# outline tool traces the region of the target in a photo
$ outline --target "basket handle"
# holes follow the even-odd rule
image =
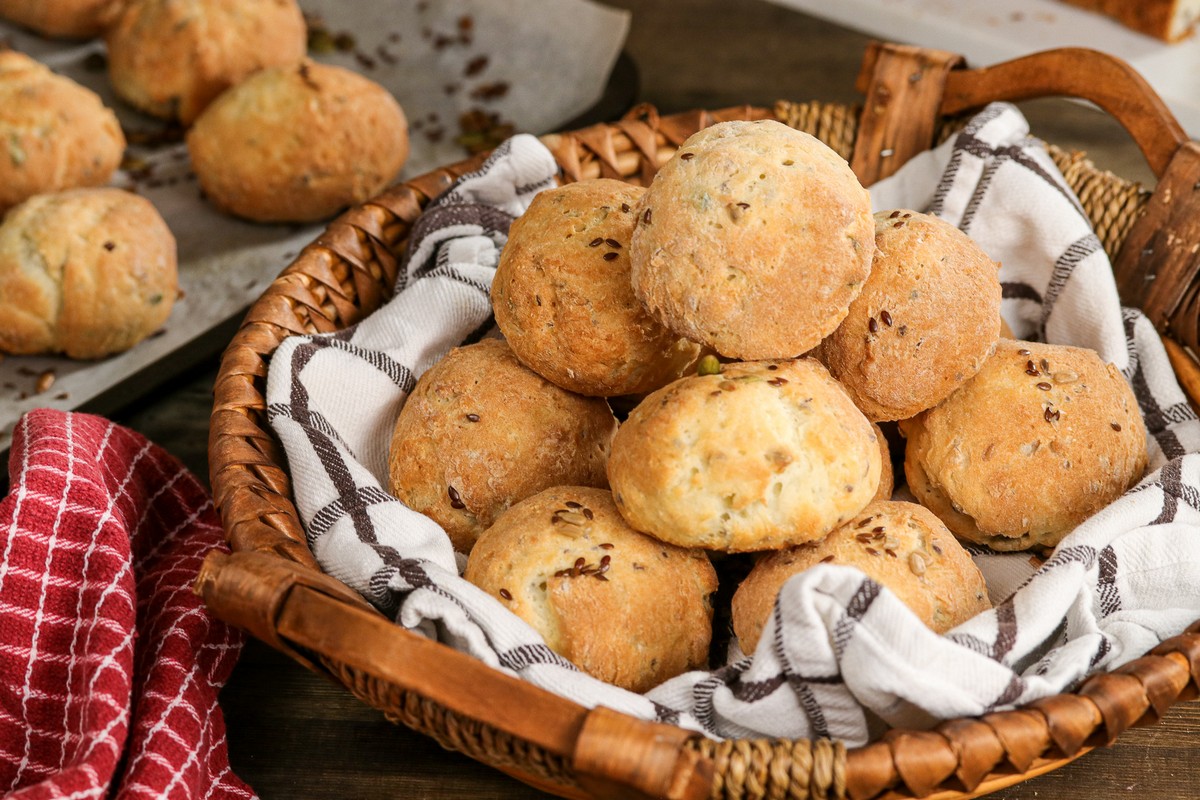
[[[396,626],[342,584],[309,568],[262,552],[241,551],[230,554],[214,551],[207,556],[194,587],[215,616],[244,628],[317,672],[351,669],[356,679],[340,681],[361,693],[389,692],[385,701],[393,715],[450,747],[485,761],[534,786],[575,797],[686,800],[707,799],[713,779],[713,764],[688,745],[698,734],[673,726],[639,720],[603,707],[591,709],[500,672],[477,659]],[[488,751],[489,746],[502,751],[507,737],[538,749],[567,766],[582,792],[572,790]],[[445,710],[455,716],[459,737],[451,742],[438,736],[434,720]],[[399,693],[411,693],[441,708],[410,710]]]
[[[1159,181],[1142,215],[1134,222],[1112,264],[1123,304],[1141,308],[1162,333],[1170,335],[1173,360],[1188,385],[1200,385],[1200,368],[1193,354],[1200,349],[1200,145],[1192,141],[1150,85],[1129,64],[1112,56],[1085,48],[1065,48],[1037,53],[985,68],[965,70],[961,56],[942,51],[875,42],[868,48],[856,85],[866,96],[851,164],[864,185],[893,174],[905,161],[931,146],[939,117],[956,114],[997,101],[1013,101],[1050,96],[1068,96],[1092,101],[1116,119],[1131,136]]]
[[[926,48],[875,42],[868,47],[856,85],[867,98],[855,160],[879,159],[881,168],[877,173],[858,174],[865,184],[887,176],[912,156],[930,146],[936,118],[974,110],[996,101],[1014,101],[1053,96],[1067,96],[1091,101],[1114,117],[1130,134],[1156,176],[1160,177],[1189,137],[1151,86],[1126,61],[1088,48],[1064,48],[1036,53],[988,67],[967,70],[961,55]],[[871,137],[878,127],[877,119],[886,119],[888,134]]]
[[[952,72],[948,77],[940,111],[944,115],[952,115],[996,101],[1015,101],[1052,96],[1074,97],[1091,101],[1115,118],[1131,136],[1157,177],[1161,177],[1178,149],[1189,140],[1187,134],[1155,91],[1128,63],[1111,55],[1087,48],[1063,48],[1032,54],[993,66]]]

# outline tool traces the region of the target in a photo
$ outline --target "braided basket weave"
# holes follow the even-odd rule
[[[1022,709],[945,722],[930,731],[893,731],[877,742],[851,750],[835,741],[742,740],[714,742],[673,727],[637,720],[603,708],[588,710],[393,625],[348,588],[322,573],[310,553],[292,501],[284,454],[267,426],[264,396],[268,358],[287,335],[334,331],[359,321],[388,299],[411,227],[428,201],[481,162],[482,156],[417,177],[342,215],[283,272],[253,306],[222,359],[209,438],[212,486],[234,553],[210,555],[196,586],[215,613],[346,686],[357,697],[437,741],[545,790],[567,797],[775,798],[974,797],[1053,769],[1136,724],[1154,723],[1172,703],[1196,696],[1200,670],[1200,626],[1163,643],[1150,654],[1110,673],[1093,676],[1072,693],[1047,698]],[[1181,383],[1194,403],[1200,396],[1200,370],[1191,354],[1200,333],[1200,147],[1190,141],[1149,87],[1123,62],[1087,50],[1052,51],[983,70],[966,70],[952,53],[876,44],[869,50],[858,85],[867,97],[863,109],[834,104],[781,102],[773,109],[746,107],[662,117],[646,107],[617,123],[542,137],[560,164],[564,181],[607,176],[645,185],[685,138],[700,128],[721,120],[775,118],[820,138],[848,160],[865,185],[885,176],[953,130],[955,116],[995,100],[1060,94],[1086,97],[1114,115],[1130,132],[1160,180],[1154,193],[1094,167],[1080,155],[1050,147],[1051,154],[1084,205],[1113,264],[1124,304],[1140,306],[1159,327]]]

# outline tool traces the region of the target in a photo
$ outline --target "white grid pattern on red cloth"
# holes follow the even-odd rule
[[[240,652],[243,635],[210,616],[190,588],[206,552],[223,545],[222,530],[206,490],[178,461],[137,434],[94,416],[39,410],[26,415],[16,430],[10,463],[13,491],[0,505],[0,791],[13,798],[252,798],[255,794],[230,772],[217,696]]]

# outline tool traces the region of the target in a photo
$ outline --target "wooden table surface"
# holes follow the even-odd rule
[[[250,641],[223,695],[233,769],[265,798],[527,798],[547,796],[386,720],[336,685],[301,668],[257,641]],[[642,77],[639,97],[669,111],[743,103],[769,104],[778,98],[854,101],[853,81],[867,39],[859,34],[761,2],[615,0],[635,13],[627,48]],[[1200,799],[1200,771],[1191,760],[1200,754],[1200,702],[1177,706],[1159,726],[1127,732],[1114,747],[1098,750],[1055,772],[992,795],[1013,800],[1037,798],[1153,797],[1162,800]],[[207,477],[206,442],[215,365],[212,361],[114,417],[151,437],[184,460],[197,474]],[[1148,174],[1137,152],[1114,123],[1088,108],[1058,101],[1041,101],[1024,107],[1037,133],[1058,144],[1087,150],[1098,163],[1122,175],[1144,180]]]

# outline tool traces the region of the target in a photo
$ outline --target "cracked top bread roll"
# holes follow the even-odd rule
[[[16,51],[0,51],[0,212],[38,194],[82,187],[100,186],[108,182],[121,160],[126,142],[115,115],[95,93],[67,78],[57,75],[40,63]]]
[[[328,217],[345,207],[374,197],[395,177],[409,156],[408,124],[400,106],[386,89],[361,75],[339,67],[305,61],[297,65],[265,69],[221,95],[196,122],[186,138],[195,174],[208,199],[219,209],[247,219],[264,222],[308,222]]]
[[[1111,502],[1141,479],[1147,464],[1146,431],[1133,391],[1116,367],[1106,363],[1092,350],[1003,339],[979,373],[938,406],[899,424],[907,440],[905,471],[912,494],[961,538],[1003,551],[1052,547],[1081,522]]]
[[[178,293],[176,240],[149,200],[125,191],[107,187],[38,195],[10,211],[0,226],[0,350],[16,354],[44,354],[63,353],[72,358],[93,359],[126,350],[160,328],[166,322]]]
[[[596,678],[641,693],[687,670],[706,667],[712,630],[712,594],[718,589],[716,572],[704,552],[667,545],[630,528],[619,514],[607,490],[580,487],[552,487],[509,508],[481,537],[468,560],[465,578],[495,597],[544,636],[547,646]]]
[[[119,97],[146,113],[190,125],[218,95],[264,67],[295,65],[305,56],[307,43],[306,25],[296,0],[128,0],[113,25],[106,31],[109,77]]]
[[[447,531],[456,550],[468,554],[478,537],[509,506],[544,489],[559,485],[606,486],[605,469],[616,421],[604,399],[582,397],[558,387],[520,364],[505,342],[490,339],[455,349],[422,375],[399,414],[389,449],[390,492],[411,508],[432,518]]]
[[[700,346],[681,338],[651,317],[636,299],[630,280],[629,244],[635,219],[633,208],[645,190],[610,178],[576,182],[540,192],[511,228],[491,287],[496,323],[519,358],[527,366],[562,387],[590,396],[612,396],[650,392],[681,376],[699,355]]]
[[[633,410],[614,438],[607,476],[619,509],[632,526],[665,541],[685,546],[735,552],[775,549],[821,538],[862,509],[875,496],[880,482],[881,449],[872,426],[823,367],[812,359],[725,364],[720,373],[685,377],[652,394]]]
[[[0,16],[48,37],[73,39],[94,37],[100,34],[112,22],[119,10],[123,0],[0,0]]]
[[[935,217],[902,209],[875,214],[875,253],[870,276],[839,327],[820,346],[820,358],[872,421],[905,419],[937,404],[977,372],[994,349],[1000,333],[1001,290],[997,265],[964,232]]]
[[[842,158],[816,138],[772,120],[720,122],[689,137],[657,174],[636,209],[639,219],[632,238],[632,280],[637,296],[654,316],[680,335],[709,346],[722,355],[743,360],[796,357],[812,349],[841,322],[869,274],[874,246],[874,227],[868,194]]]
[[[991,607],[983,576],[969,555],[937,517],[923,507],[912,503],[886,501],[871,503],[856,516],[822,540],[770,554],[759,560],[734,594],[732,602],[732,623],[743,652],[753,653],[774,608],[779,591],[789,578],[821,563],[856,567],[877,583],[887,587],[929,627],[940,634]]]

